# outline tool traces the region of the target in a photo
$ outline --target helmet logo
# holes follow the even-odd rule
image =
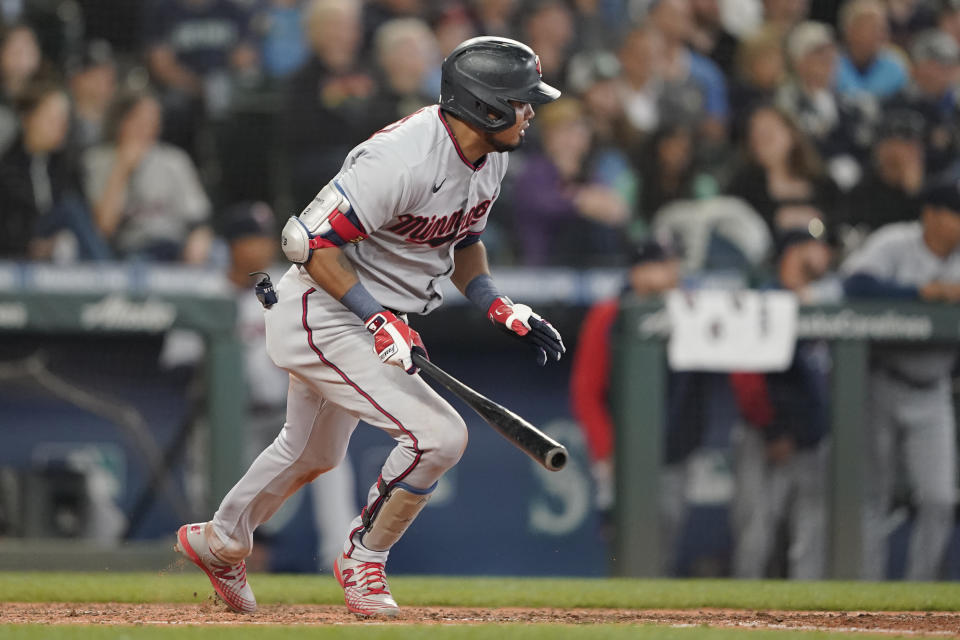
[[[538,55],[535,55],[535,65],[538,76],[542,77],[541,64],[540,59]]]

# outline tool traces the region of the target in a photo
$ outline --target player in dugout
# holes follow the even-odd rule
[[[419,375],[411,354],[427,355],[419,334],[406,322],[408,313],[427,314],[441,304],[440,282],[447,278],[499,328],[533,346],[540,364],[560,359],[565,350],[560,334],[526,305],[516,304],[500,293],[490,275],[481,237],[507,167],[508,152],[520,147],[537,105],[555,100],[560,92],[542,81],[538,56],[526,45],[506,38],[478,37],[459,44],[442,64],[440,105],[428,106],[378,132],[349,152],[340,171],[282,231],[282,249],[293,265],[276,285],[276,300],[266,312],[267,351],[276,364],[290,373],[286,423],[275,441],[261,454],[225,498],[210,522],[184,525],[178,532],[178,549],[206,573],[218,594],[237,612],[255,611],[256,603],[246,576],[244,559],[250,552],[254,528],[268,519],[293,492],[340,463],[359,419],[384,430],[397,441],[369,492],[367,504],[353,522],[333,568],[349,611],[362,616],[394,616],[399,611],[384,574],[389,552],[428,501],[442,474],[459,461],[468,441],[465,422]]]
[[[906,580],[937,580],[953,527],[957,473],[956,430],[952,397],[952,373],[958,355],[955,345],[936,344],[924,346],[879,346],[872,348],[866,412],[867,437],[864,474],[866,490],[863,529],[862,578],[876,580],[886,577],[888,558],[889,511],[891,507],[897,469],[904,468],[916,510],[907,555]],[[861,248],[847,259],[840,269],[846,277],[844,287],[848,297],[917,300],[955,304],[960,301],[960,183],[954,178],[933,181],[920,193],[921,220],[888,224],[871,234]]]

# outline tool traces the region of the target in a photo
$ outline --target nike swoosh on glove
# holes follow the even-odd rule
[[[492,303],[488,310],[488,317],[494,324],[510,333],[527,341],[537,350],[537,362],[542,366],[551,358],[555,361],[559,361],[566,350],[560,334],[552,325],[537,314],[527,305],[514,303],[507,298],[500,296]]]
[[[365,320],[366,328],[374,337],[375,350],[381,362],[401,367],[409,374],[413,375],[420,369],[414,365],[412,358],[412,351],[418,350],[424,357],[428,357],[425,347],[417,331],[398,318],[394,313],[385,310],[372,315]]]

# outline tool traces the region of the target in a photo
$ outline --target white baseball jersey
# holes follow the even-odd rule
[[[349,153],[334,182],[346,196],[369,238],[341,248],[355,266],[360,281],[378,302],[393,310],[426,314],[443,302],[437,281],[451,275],[454,268],[453,252],[456,245],[471,236],[478,236],[485,227],[490,209],[500,192],[500,184],[507,168],[507,153],[490,153],[474,165],[465,158],[436,104],[422,109],[376,133]]]
[[[919,222],[903,222],[885,225],[873,233],[861,248],[849,257],[840,268],[845,277],[855,274],[866,274],[881,280],[907,286],[921,286],[933,281],[960,283],[960,251],[955,251],[944,260],[930,251],[923,239],[923,225]],[[885,365],[892,367],[911,380],[919,382],[929,382],[949,375],[956,356],[956,349],[952,347],[934,346],[904,350],[896,349],[883,349],[882,359]]]

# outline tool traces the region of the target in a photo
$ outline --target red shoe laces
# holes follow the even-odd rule
[[[233,580],[241,583],[245,582],[245,563],[241,562],[240,564],[231,566],[231,565],[211,563],[213,569],[212,573],[217,577],[224,580]]]
[[[385,577],[383,564],[372,562],[365,562],[358,565],[357,572],[361,574],[363,581],[363,586],[372,594],[384,594],[389,595]],[[378,583],[383,586],[372,586]]]

